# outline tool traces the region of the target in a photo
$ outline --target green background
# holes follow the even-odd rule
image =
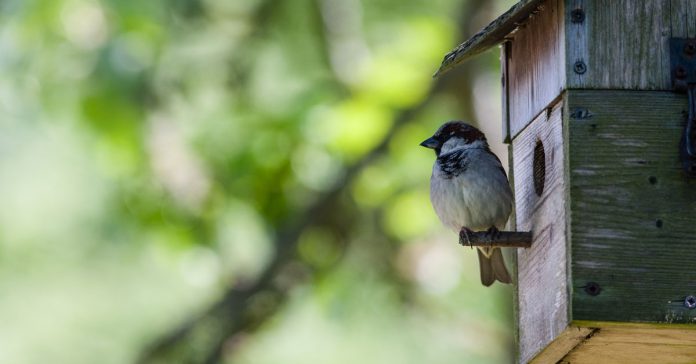
[[[507,152],[500,136],[500,80],[497,50],[489,52],[436,80],[431,78],[444,54],[512,5],[513,1],[453,0],[137,0],[8,0],[0,3],[0,346],[0,363],[129,363],[137,361],[171,363],[507,363],[514,357],[510,286],[481,287],[475,252],[457,245],[457,235],[442,226],[430,207],[428,183],[434,155],[417,145],[446,120],[461,119],[479,123],[503,161]]]

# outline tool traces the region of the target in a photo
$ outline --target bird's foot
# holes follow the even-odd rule
[[[487,230],[486,235],[488,235],[490,237],[489,244],[492,245],[493,243],[493,241],[497,241],[500,237],[501,236],[501,232],[494,226],[492,226]]]
[[[469,233],[474,233],[472,230],[466,227],[463,227],[462,230],[463,231],[467,242],[471,249],[473,246],[471,242],[469,237]]]

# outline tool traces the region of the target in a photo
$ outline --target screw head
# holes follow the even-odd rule
[[[587,71],[587,67],[585,63],[582,61],[576,61],[574,65],[574,72],[578,74],[583,74]]]
[[[684,306],[689,309],[693,309],[696,308],[696,297],[691,295],[688,295],[684,300]]]
[[[690,56],[696,54],[696,43],[692,41],[688,41],[684,46],[684,48],[683,50],[685,54]]]
[[[574,109],[571,111],[570,117],[574,119],[578,119],[582,120],[583,119],[589,119],[593,117],[595,115],[588,109],[583,107],[579,107]]]
[[[595,282],[588,282],[583,288],[586,293],[591,296],[596,296],[600,294],[601,292],[601,288],[599,284]]]
[[[678,79],[682,79],[686,78],[687,74],[687,70],[683,67],[684,66],[678,65],[675,70],[675,75]]]
[[[571,11],[571,22],[574,23],[582,23],[585,19],[585,14],[583,9],[578,8]]]

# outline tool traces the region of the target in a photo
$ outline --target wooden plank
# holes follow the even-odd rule
[[[486,231],[476,232],[467,232],[466,228],[459,231],[459,244],[464,246],[475,247],[503,247],[528,248],[531,246],[532,238],[531,232],[509,231],[500,231],[495,234],[491,234]]]
[[[675,329],[696,330],[696,326],[690,323],[645,323],[625,322],[603,321],[581,320],[572,320],[572,326],[591,328],[623,327],[624,328],[639,328],[662,329]],[[691,332],[696,333],[696,331]]]
[[[515,33],[507,56],[508,70],[509,99],[510,135],[514,137],[541,112],[551,104],[561,93],[565,84],[564,50],[563,0],[547,0],[539,8],[539,12],[533,16]]]
[[[502,44],[500,56],[501,68],[501,89],[502,99],[501,97],[502,105],[501,109],[502,111],[502,134],[504,143],[511,143],[512,138],[510,132],[509,94],[509,67],[508,60],[511,53],[511,42],[507,41]]]
[[[513,145],[509,143],[508,148],[508,178],[514,196],[518,195],[515,190],[514,154]],[[513,282],[518,282],[519,273],[518,272],[517,249],[511,249],[503,252],[512,254],[507,254],[511,259],[507,260],[511,263],[512,268],[511,272],[513,277]],[[518,323],[520,317],[519,306],[519,284],[513,284],[513,316]],[[506,225],[507,230],[517,230],[517,215],[516,208],[514,208],[511,214]],[[520,325],[515,325],[513,336],[516,344],[515,347],[518,348],[517,356],[519,357],[520,339]]]
[[[692,38],[696,37],[696,2],[692,0],[671,0],[671,23],[672,37],[688,38]]]
[[[696,357],[696,326],[690,325],[663,325],[592,323],[592,326],[598,328],[591,337],[578,346],[558,363],[568,364],[621,363],[688,363],[693,364]]]
[[[687,105],[686,96],[668,92],[594,90],[567,92],[569,144],[572,260],[572,319],[577,320],[675,322],[696,322],[696,310],[689,310],[683,305],[684,296],[696,294],[696,248],[696,181],[688,180],[682,172],[678,156],[678,146]],[[596,282],[599,288],[593,292],[585,289],[589,282]]]
[[[440,67],[435,74],[434,77],[440,76],[465,60],[471,57],[487,50],[503,41],[505,37],[516,29],[518,25],[524,22],[531,13],[533,13],[538,5],[543,0],[521,0],[472,37],[445,55]]]
[[[510,137],[514,138],[532,119],[557,98],[564,89],[624,89],[671,90],[668,37],[696,34],[696,0],[655,0],[647,1],[621,0],[606,1],[592,0],[547,0],[539,7],[539,13],[533,16],[519,29],[514,33],[504,63],[506,67],[508,89],[506,93],[508,117],[504,122]],[[582,22],[571,22],[572,11],[577,9],[583,10],[586,16]],[[586,68],[583,74],[575,69],[578,62]]]
[[[693,38],[696,37],[696,2],[692,1],[687,1],[687,4],[685,4],[687,15],[687,37]]]
[[[568,21],[564,23],[565,31],[565,38],[566,58],[564,58],[566,79],[566,88],[571,87],[579,88],[579,85],[583,85],[585,81],[584,75],[580,75],[573,70],[573,65],[577,62],[587,63],[586,56],[589,38],[588,34],[589,24],[594,24],[594,19],[587,19],[586,15],[583,22],[576,22]],[[567,0],[564,9],[566,19],[571,18],[571,13],[575,10],[580,10],[585,11],[585,4],[586,0]]]
[[[584,9],[586,19],[581,23],[566,22],[566,50],[567,54],[566,71],[568,76],[567,89],[622,89],[671,90],[668,38],[672,35],[671,20],[687,10],[677,2],[673,4],[668,0],[648,0],[644,1],[626,0],[601,1],[597,0],[568,0],[566,11],[568,17],[573,9]],[[575,62],[583,62],[587,70],[581,74],[575,71]]]
[[[670,37],[688,37],[688,4],[691,0],[671,0],[670,7]],[[687,9],[687,11],[683,11],[683,9]]]
[[[514,38],[512,54],[518,61],[518,69],[511,72],[510,76],[519,79],[520,91],[519,99],[515,102],[520,110],[511,110],[511,115],[522,120],[518,126],[511,128],[511,136],[515,134],[534,117],[537,104],[545,106],[554,99],[546,100],[548,93],[557,95],[559,89],[622,89],[671,90],[668,37],[696,37],[696,0],[647,0],[643,1],[627,0],[522,0],[481,31],[446,55],[436,76],[452,68],[466,59],[484,51],[508,38]],[[585,14],[584,22],[570,22],[571,12],[576,9],[582,9]],[[582,73],[575,72],[576,62],[582,62],[587,70]],[[542,8],[561,10],[559,16]],[[517,90],[516,86],[511,85],[512,90]]]
[[[562,126],[563,102],[558,102],[548,113],[544,112],[512,141],[514,186],[516,203],[516,226],[519,231],[532,231],[534,238],[531,249],[517,249],[516,255],[518,282],[516,307],[518,320],[519,362],[526,362],[553,340],[567,327],[568,321],[566,218],[566,193],[564,151]],[[543,191],[537,195],[534,183],[534,156],[538,140],[544,147],[545,174]]]
[[[596,332],[597,328],[570,326],[540,353],[529,362],[531,364],[538,364],[557,363],[562,359],[570,352]]]

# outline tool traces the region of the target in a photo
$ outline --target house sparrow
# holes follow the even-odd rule
[[[444,225],[458,232],[463,229],[468,232],[485,230],[495,235],[505,224],[511,212],[513,198],[506,174],[497,156],[490,151],[485,135],[476,128],[461,121],[449,121],[441,126],[432,137],[424,141],[420,145],[434,150],[437,157],[433,167],[430,192],[431,202],[437,215]],[[503,259],[500,248],[486,247],[477,247],[482,285],[489,286],[496,280],[505,283],[511,283],[511,279]]]

